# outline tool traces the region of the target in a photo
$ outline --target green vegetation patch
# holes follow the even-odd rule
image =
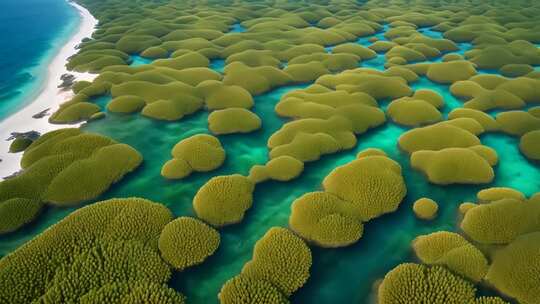
[[[205,259],[213,254],[218,248],[220,241],[220,237],[219,232],[202,222],[196,219],[188,217],[180,217],[167,224],[161,233],[158,245],[162,258],[177,270],[181,271],[189,267],[202,263]]]
[[[100,202],[77,210],[12,253],[0,260],[0,277],[4,288],[0,289],[0,299],[9,303],[52,302],[58,303],[65,302],[98,303],[104,299],[112,303],[123,303],[122,300],[143,301],[147,299],[161,299],[167,303],[184,303],[184,297],[164,285],[170,278],[171,272],[158,253],[157,242],[161,231],[172,218],[171,212],[162,205],[142,199],[132,198],[130,199],[116,199]]]
[[[173,158],[164,164],[161,171],[161,175],[170,179],[180,179],[189,176],[193,171],[200,172],[208,172],[218,168],[225,162],[226,154],[219,140],[215,136],[204,134],[198,134],[182,140],[175,145],[171,152]]]
[[[260,129],[262,125],[261,119],[254,113],[244,108],[229,108],[213,111],[208,117],[208,122],[209,130],[214,134],[218,135],[240,133],[249,133]]]

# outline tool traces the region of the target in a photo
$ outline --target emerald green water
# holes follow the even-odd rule
[[[517,147],[518,139],[499,134],[485,134],[481,136],[483,143],[497,150],[501,163],[495,167],[496,178],[492,184],[480,186],[438,186],[430,184],[421,173],[411,170],[408,156],[397,148],[397,139],[408,129],[389,122],[383,126],[358,136],[358,145],[354,149],[327,156],[316,162],[306,164],[305,172],[297,179],[288,183],[266,182],[257,185],[254,195],[254,204],[240,224],[220,230],[222,240],[219,250],[201,265],[180,273],[175,273],[170,285],[188,296],[189,304],[217,303],[217,295],[224,282],[240,272],[242,267],[251,257],[254,244],[272,226],[287,226],[291,203],[307,192],[319,190],[323,179],[333,169],[354,159],[357,152],[371,147],[383,149],[389,156],[401,164],[409,193],[397,211],[366,224],[363,238],[356,245],[339,249],[323,249],[312,246],[313,262],[310,281],[291,298],[293,303],[370,303],[371,290],[374,282],[399,263],[413,260],[409,242],[419,235],[440,230],[456,230],[457,208],[461,202],[473,200],[480,189],[495,186],[510,186],[530,195],[540,189],[540,167],[525,160]],[[197,190],[213,176],[237,173],[246,175],[254,164],[265,164],[268,158],[267,138],[287,121],[275,115],[274,107],[284,93],[307,86],[299,85],[279,88],[255,98],[254,112],[263,120],[263,128],[251,134],[219,136],[228,156],[222,168],[209,173],[196,173],[181,181],[168,181],[160,176],[161,167],[170,157],[171,148],[182,139],[198,133],[208,133],[207,122],[208,112],[202,111],[176,122],[159,122],[136,115],[119,115],[107,113],[107,118],[84,125],[83,130],[108,135],[118,141],[131,145],[143,154],[145,160],[142,166],[98,199],[139,196],[162,203],[170,208],[175,216],[194,216],[191,202]],[[9,236],[0,237],[0,254],[7,254],[75,209],[48,208],[37,222]],[[439,202],[439,216],[431,222],[417,220],[411,210],[413,202],[420,197],[429,197]],[[445,115],[463,104],[448,92],[448,86],[436,84],[423,77],[410,86],[414,89],[432,89],[442,94],[447,104],[442,111]],[[384,55],[363,65],[383,69]],[[111,97],[103,97],[94,101],[103,107]],[[384,110],[387,103],[383,101],[381,105]]]

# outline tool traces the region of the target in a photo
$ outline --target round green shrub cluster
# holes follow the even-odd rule
[[[451,61],[449,62],[444,62],[431,64],[428,69],[426,75],[429,79],[439,83],[447,84],[451,84],[458,81],[466,80],[477,74],[477,72],[473,64],[467,61]]]
[[[179,179],[189,176],[193,171],[200,172],[208,172],[218,168],[225,162],[226,154],[218,138],[211,135],[203,134],[198,134],[182,140],[175,145],[171,152],[173,158],[164,164],[161,171],[161,175],[169,179]]]
[[[415,214],[418,218],[426,220],[430,220],[434,219],[437,215],[438,209],[438,204],[434,201],[432,199],[426,198],[421,198],[416,201],[413,205],[413,210]]]
[[[237,174],[225,176],[218,176],[211,179],[198,190],[193,200],[193,207],[198,217],[213,226],[220,227],[241,222],[246,211],[251,207],[253,200],[253,193],[255,184],[248,178]]]
[[[493,187],[487,188],[482,190],[477,193],[477,198],[479,203],[488,203],[508,198],[522,201],[526,200],[525,195],[519,191],[512,188],[504,187]]]
[[[427,101],[414,99],[410,100],[406,99],[399,99],[391,102],[388,107],[387,112],[391,119],[396,123],[407,126],[417,126],[435,123],[442,120],[442,114],[437,109],[437,108]]]
[[[159,255],[157,246],[159,235],[166,224],[172,220],[172,214],[167,208],[160,204],[137,198],[129,199],[116,199],[100,202],[77,210],[18,249],[0,260],[0,279],[3,288],[0,289],[0,299],[7,303],[29,303],[34,301],[48,303],[67,303],[72,302],[95,303],[102,299],[109,299],[113,303],[123,299],[136,301],[137,299],[162,298],[164,303],[183,303],[183,297],[164,285],[169,279],[171,274],[169,268]]]
[[[125,95],[112,99],[107,105],[107,110],[111,112],[118,113],[133,113],[138,112],[142,110],[146,104],[144,100],[137,96],[133,96]]]
[[[422,150],[430,150],[435,151],[447,148],[464,148],[479,145],[481,144],[478,137],[466,130],[452,125],[441,123],[421,128],[416,128],[406,132],[400,136],[398,143],[400,148],[409,153],[411,153]]]
[[[229,108],[241,108],[250,109],[254,104],[251,94],[245,89],[239,86],[232,85],[230,86],[225,85],[221,82],[214,80],[208,80],[198,84],[197,88],[202,95],[204,96],[207,109],[212,110],[217,110]]]
[[[17,153],[21,152],[25,150],[31,145],[33,141],[31,139],[22,137],[17,137],[19,138],[15,138],[9,147],[9,152],[12,153]]]
[[[351,203],[342,200],[333,194],[326,192],[310,192],[294,201],[289,221],[291,229],[307,240],[320,246],[329,248],[338,247],[344,247],[356,243],[361,237],[363,233],[363,226],[354,209]]]
[[[528,158],[535,161],[540,160],[540,129],[535,131],[531,131],[526,133],[521,137],[519,145],[521,152]]]
[[[395,211],[405,196],[407,191],[401,172],[401,168],[399,164],[387,157],[376,156],[357,159],[346,165],[334,169],[323,181],[323,186],[326,192],[334,194],[343,200],[350,202],[353,206],[358,217],[364,221],[368,221],[383,214]]]
[[[540,231],[540,226],[537,219],[540,214],[540,205],[532,200],[528,201],[517,200],[513,198],[504,198],[487,204],[481,204],[469,210],[465,215],[461,223],[461,227],[466,234],[475,241],[484,244],[508,244],[520,235],[531,232]]]
[[[482,125],[483,129],[487,131],[497,131],[500,127],[497,121],[492,117],[490,115],[478,110],[467,108],[458,108],[451,111],[447,118],[451,120],[461,118],[471,118],[475,120]]]
[[[218,296],[220,303],[225,304],[245,303],[246,304],[288,304],[289,302],[287,298],[275,287],[270,283],[266,281],[253,278],[240,274],[227,281],[223,286]]]
[[[444,266],[456,273],[463,276],[468,279],[477,282],[482,281],[488,270],[488,262],[483,253],[465,239],[460,234],[444,231],[441,231],[417,237],[413,242],[413,248],[418,258],[424,263],[431,265],[439,265]]]
[[[280,290],[285,296],[289,296],[305,284],[309,276],[309,272],[312,262],[311,252],[308,246],[299,238],[290,231],[284,228],[272,227],[255,245],[252,260],[246,263],[242,270],[242,275],[269,282]]]
[[[288,298],[293,293],[304,285],[308,278],[312,260],[311,252],[308,246],[292,232],[285,228],[273,227],[255,244],[252,260],[248,261],[244,266],[241,273],[225,283],[218,296],[222,303],[289,303]]]
[[[208,117],[208,122],[209,130],[214,134],[218,135],[238,133],[249,133],[261,128],[262,122],[260,118],[255,113],[243,108],[229,108],[213,111]]]
[[[22,173],[0,183],[0,206],[2,217],[9,218],[14,221],[5,221],[6,225],[2,230],[8,232],[16,229],[35,218],[44,203],[62,206],[72,205],[94,199],[106,191],[112,184],[121,180],[123,176],[137,168],[142,161],[142,156],[135,150],[129,146],[117,143],[111,139],[100,135],[89,133],[84,133],[78,129],[60,129],[43,135],[35,141],[26,149],[21,161]]]
[[[422,171],[432,183],[444,185],[453,184],[481,184],[490,183],[494,178],[494,171],[490,163],[482,154],[478,153],[472,149],[466,148],[448,148],[436,151],[423,150],[414,152],[411,156],[411,166],[415,169]]]
[[[538,279],[540,272],[540,232],[531,233],[523,235],[517,238],[507,246],[501,249],[495,253],[490,267],[486,277],[487,281],[502,293],[516,299],[519,303],[532,304],[540,301],[540,290],[538,286]]]
[[[269,179],[286,182],[292,180],[296,178],[301,174],[304,169],[304,163],[290,156],[285,156],[275,158],[271,160],[265,165],[256,165],[251,168],[250,173],[248,177],[250,179],[255,183],[259,183],[265,181]]]
[[[43,201],[24,198],[13,198],[0,202],[0,217],[3,219],[0,223],[0,234],[4,234],[15,231],[26,224],[34,220],[42,209],[43,205]]]
[[[181,271],[189,267],[202,263],[205,259],[213,254],[218,247],[220,242],[220,237],[219,232],[202,222],[193,218],[187,217],[180,217],[167,224],[161,233],[158,245],[162,258],[177,270]]]
[[[378,290],[378,303],[383,304],[413,303],[450,304],[459,304],[468,303],[474,299],[475,295],[475,289],[472,284],[440,266],[427,266],[409,263],[407,264],[401,264],[387,273]]]

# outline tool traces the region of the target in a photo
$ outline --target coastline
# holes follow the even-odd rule
[[[37,119],[33,118],[32,116],[49,108],[48,114],[54,113],[62,103],[70,99],[73,95],[72,90],[63,90],[56,87],[61,83],[60,77],[64,74],[68,73],[74,75],[76,80],[86,80],[91,81],[98,75],[94,74],[71,72],[65,66],[68,58],[78,52],[75,48],[81,41],[84,37],[90,37],[94,31],[98,21],[85,8],[74,2],[68,0],[68,3],[76,9],[81,19],[76,32],[54,57],[49,64],[46,78],[42,87],[33,100],[17,112],[0,122],[0,170],[0,180],[20,170],[20,161],[22,157],[22,153],[10,153],[8,152],[11,141],[7,141],[12,132],[22,132],[36,131],[42,134],[51,131],[67,127],[78,127],[82,123],[70,125],[57,125],[48,123],[48,116]]]

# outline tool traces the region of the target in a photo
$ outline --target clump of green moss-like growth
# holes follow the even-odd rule
[[[478,110],[467,108],[458,108],[451,111],[448,116],[450,120],[454,119],[463,118],[470,118],[475,120],[482,125],[485,131],[497,131],[500,127],[498,122],[492,117],[490,115]]]
[[[526,199],[525,195],[519,191],[512,188],[502,187],[490,187],[492,188],[483,189],[477,193],[477,199],[479,203],[488,203],[500,200],[509,198],[514,199],[521,201],[525,201]]]
[[[461,227],[468,236],[475,241],[484,244],[507,244],[511,242],[519,236],[531,232],[540,231],[540,226],[537,220],[540,213],[540,207],[538,203],[533,200],[524,201],[513,198],[504,198],[485,204],[481,204],[473,208],[466,213],[461,223]]]
[[[9,149],[9,153],[17,153],[21,152],[25,150],[31,145],[33,141],[31,139],[24,137],[16,137],[10,145]]]
[[[421,198],[416,201],[413,205],[413,211],[418,218],[425,220],[430,220],[434,219],[437,215],[438,209],[438,204],[434,201],[428,198]]]
[[[363,225],[355,211],[354,206],[350,203],[339,198],[333,194],[326,192],[311,192],[301,197],[294,201],[289,222],[291,229],[307,240],[320,246],[329,248],[338,247],[344,247],[357,242],[361,237],[363,233]]]
[[[168,262],[174,268],[180,271],[192,266],[202,263],[205,259],[213,254],[218,247],[220,242],[220,237],[219,232],[202,222],[193,218],[187,217],[180,217],[167,224],[161,233],[158,244],[160,253],[164,260]]]
[[[256,165],[251,168],[249,176],[248,176],[253,182],[258,183],[265,181],[269,179],[286,182],[294,179],[298,177],[302,172],[304,168],[304,163],[300,161],[293,157],[284,155],[270,160],[267,164],[263,165]]]
[[[383,304],[414,303],[449,304],[478,303],[485,303],[482,301],[490,301],[492,303],[505,303],[500,299],[475,298],[476,289],[471,283],[440,266],[428,266],[410,263],[406,263],[399,265],[391,271],[387,273],[378,290],[378,303]]]
[[[522,153],[528,158],[536,161],[540,160],[540,130],[537,130],[526,133],[521,137],[519,146]]]
[[[436,63],[430,65],[427,71],[426,76],[430,79],[438,83],[451,84],[458,81],[466,80],[477,74],[477,72],[473,64],[467,61],[452,61],[448,62]]]
[[[218,135],[238,133],[249,133],[261,128],[262,122],[260,118],[255,113],[243,108],[228,108],[225,109],[213,111],[208,117],[209,130],[214,134]]]
[[[198,217],[208,223],[216,227],[220,227],[240,222],[243,218],[246,211],[251,207],[253,200],[254,183],[246,177],[236,174],[227,176],[218,176],[211,179],[198,190],[193,200],[193,206]]]
[[[200,172],[208,172],[219,168],[225,160],[226,154],[219,140],[215,136],[204,134],[198,134],[182,140],[175,145],[171,152],[173,158],[164,164],[161,171],[161,175],[170,179],[180,179],[189,176],[193,171]]]
[[[425,173],[430,182],[444,185],[456,183],[463,184],[477,184],[490,183],[494,178],[494,172],[489,161],[482,154],[478,153],[472,149],[464,148],[446,148],[439,151],[433,151],[423,150],[414,152],[411,156],[411,166],[415,169],[420,170]]]
[[[49,122],[56,124],[65,124],[74,123],[90,119],[91,116],[101,111],[100,107],[98,105],[88,102],[77,102],[73,103],[69,102],[61,106],[59,110],[49,117]]]
[[[161,231],[172,218],[171,212],[161,204],[154,203],[143,199],[132,198],[130,199],[116,199],[100,202],[77,210],[14,252],[0,260],[0,277],[3,287],[0,291],[0,298],[10,303],[29,303],[33,301],[53,302],[57,303],[64,302],[99,303],[106,298],[108,302],[117,303],[123,300],[144,301],[144,299],[161,299],[167,303],[183,303],[183,296],[164,285],[169,279],[172,272],[158,254],[157,242]]]
[[[399,99],[391,102],[388,107],[387,112],[391,119],[396,123],[407,126],[416,126],[435,123],[442,120],[442,114],[437,109],[437,108],[430,103],[424,100],[410,99]]]
[[[3,219],[0,225],[0,234],[4,234],[15,231],[26,224],[34,220],[42,209],[43,203],[42,201],[38,200],[22,198],[13,198],[0,202],[0,215]]]
[[[461,275],[475,282],[482,281],[488,270],[488,262],[483,253],[465,239],[460,234],[444,231],[440,231],[433,233],[417,237],[413,242],[413,248],[418,258],[424,263],[431,265],[439,265],[444,266],[456,273]]]
[[[267,281],[256,279],[240,274],[227,281],[223,286],[218,295],[221,304],[227,304],[244,303],[255,304],[289,304],[288,300],[277,288]]]
[[[255,244],[253,258],[244,265],[241,273],[225,283],[218,297],[222,303],[288,303],[287,297],[303,286],[309,277],[309,272],[312,262],[311,252],[308,246],[292,232],[285,228],[273,227]]]
[[[441,123],[421,128],[416,128],[406,132],[400,137],[398,143],[400,148],[409,153],[422,150],[440,150],[445,148],[458,147],[469,147],[479,145],[481,144],[478,137],[466,130],[452,125]]]
[[[517,238],[507,246],[496,252],[493,257],[492,263],[486,276],[486,281],[495,287],[501,293],[516,299],[519,303],[532,304],[540,301],[540,291],[538,287],[538,275],[540,272],[540,261],[539,257],[540,247],[540,232],[533,232],[535,233],[526,234]]]
[[[343,200],[350,202],[354,207],[356,215],[363,221],[368,221],[383,214],[395,211],[405,196],[407,191],[401,172],[401,168],[399,164],[387,157],[377,156],[358,158],[347,165],[335,168],[323,181],[323,186],[326,191],[334,194]]]
[[[252,96],[247,90],[240,86],[232,85],[228,86],[218,81],[212,80],[204,81],[197,85],[197,88],[204,97],[207,109],[212,110],[217,110],[229,108],[241,108],[250,109],[254,104]]]
[[[495,117],[500,126],[502,131],[511,135],[521,136],[531,131],[540,130],[540,119],[534,116],[528,112],[522,111],[510,111],[506,112],[500,113]]]
[[[123,176],[137,168],[142,161],[142,156],[135,150],[129,146],[117,143],[111,139],[97,134],[84,133],[78,129],[62,129],[44,134],[30,145],[26,150],[21,161],[23,171],[16,176],[0,183],[0,205],[5,206],[2,210],[2,215],[14,219],[18,224],[11,224],[11,231],[35,218],[41,206],[46,203],[62,206],[72,205],[94,199],[107,190],[112,184],[121,180]],[[28,209],[13,208],[17,205],[27,205]]]
[[[107,110],[111,112],[118,113],[133,113],[138,112],[142,110],[146,104],[144,100],[137,96],[133,96],[125,95],[112,99],[107,105]]]

